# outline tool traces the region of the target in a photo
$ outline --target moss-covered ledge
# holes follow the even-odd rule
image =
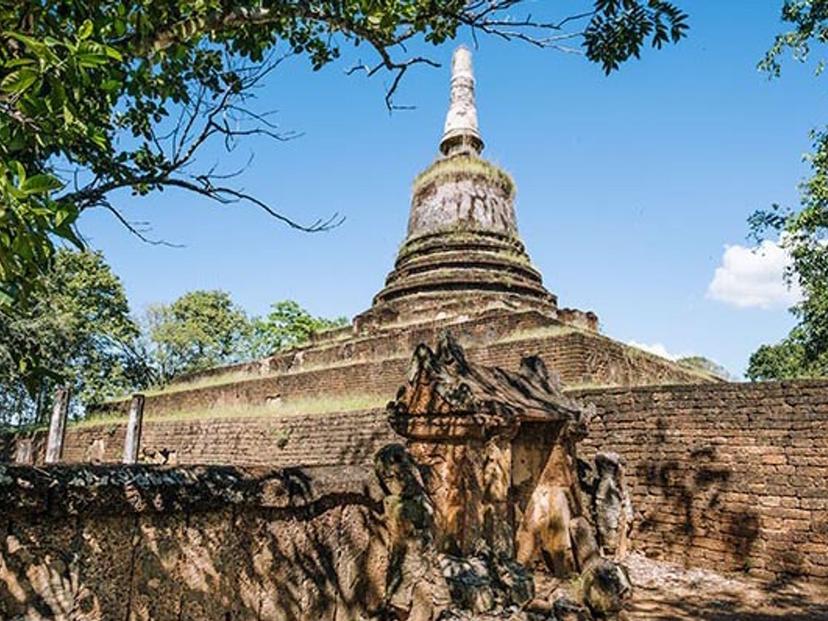
[[[217,466],[172,467],[145,465],[62,465],[46,466],[0,465],[0,517],[32,516],[118,515],[136,513],[202,512],[231,507],[256,507],[288,512],[310,518],[336,505],[357,504],[379,509],[380,490],[371,469],[357,466],[272,469],[268,468]]]

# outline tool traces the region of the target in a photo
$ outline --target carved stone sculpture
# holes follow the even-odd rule
[[[592,512],[598,536],[598,542],[606,555],[622,559],[626,554],[634,517],[631,500],[625,483],[622,460],[617,454],[609,452],[599,452],[595,457],[596,471],[592,494]]]
[[[583,589],[565,618],[612,617],[622,610],[632,590],[625,568],[602,556],[602,547],[613,552],[624,549],[630,512],[620,464],[612,455],[601,455],[592,487],[584,493],[579,478],[576,444],[586,436],[591,410],[564,395],[538,356],[525,357],[516,373],[469,363],[462,348],[446,333],[434,351],[422,344],[416,348],[406,383],[388,407],[390,425],[405,439],[405,445],[388,445],[377,455],[376,469],[386,496],[384,505],[392,557],[388,583],[388,603],[399,619],[446,619],[530,618],[518,609],[531,610],[535,595],[532,568],[562,579],[581,572]],[[597,534],[592,515],[597,508],[603,518],[602,532]],[[549,598],[545,612],[558,616]]]
[[[417,465],[402,445],[392,444],[381,449],[375,457],[375,469],[382,488],[386,495],[383,500],[383,511],[388,537],[389,561],[386,579],[386,606],[390,614],[399,619],[410,621],[433,621],[449,606],[451,600],[433,543],[433,508],[425,490]]]

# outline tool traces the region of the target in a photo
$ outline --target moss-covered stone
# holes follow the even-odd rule
[[[512,199],[516,192],[516,185],[512,177],[507,172],[488,161],[468,154],[462,154],[436,161],[416,177],[413,184],[413,191],[415,195],[428,186],[441,180],[462,178],[466,176],[482,178],[494,183],[505,190]]]

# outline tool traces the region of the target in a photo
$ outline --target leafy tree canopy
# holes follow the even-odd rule
[[[74,252],[63,249],[57,252],[52,269],[44,275],[26,312],[14,316],[0,315],[0,424],[45,423],[55,387],[59,382],[71,385],[74,402],[81,405],[102,401],[143,386],[149,377],[137,345],[138,327],[132,320],[123,286],[97,252]],[[20,350],[30,352],[29,357],[40,360],[49,371],[17,365]]]
[[[753,381],[794,379],[811,376],[811,364],[807,358],[803,336],[796,327],[784,340],[777,344],[760,346],[750,357],[748,369],[746,373],[747,377]]]
[[[228,293],[221,291],[194,291],[185,294],[169,305],[156,305],[148,308],[146,326],[153,366],[156,370],[156,382],[164,384],[176,376],[246,359],[251,331],[251,323],[244,311],[233,302]]]
[[[349,320],[345,317],[330,319],[313,316],[293,300],[285,300],[273,304],[270,313],[263,318],[259,318],[254,321],[254,326],[252,344],[252,352],[254,357],[261,357],[273,354],[281,350],[306,343],[315,334],[326,330],[349,325]]]
[[[783,341],[775,345],[763,345],[751,357],[746,375],[752,379],[775,379],[828,376],[828,130],[813,132],[813,151],[807,158],[811,166],[811,175],[801,186],[800,204],[796,209],[774,205],[770,209],[758,211],[750,217],[751,230],[758,240],[769,233],[779,235],[780,243],[791,253],[792,261],[786,275],[787,281],[800,285],[804,299],[791,309],[799,322]],[[791,51],[795,59],[801,62],[809,61],[814,48],[828,42],[828,0],[789,0],[784,3],[781,17],[793,26],[792,30],[779,35],[759,67],[779,76],[783,52]],[[815,71],[822,72],[823,60],[818,58]]]

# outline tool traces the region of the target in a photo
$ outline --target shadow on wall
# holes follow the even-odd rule
[[[673,557],[683,555],[687,560],[705,558],[712,562],[720,562],[723,556],[730,564],[729,570],[749,570],[752,566],[752,557],[760,532],[760,514],[745,503],[724,502],[723,495],[739,492],[733,489],[733,471],[718,459],[716,447],[706,446],[690,450],[686,459],[652,459],[638,465],[636,471],[638,480],[644,482],[652,494],[655,489],[656,497],[645,509],[645,516],[638,526],[638,532],[657,531]],[[662,439],[655,438],[660,445],[666,442],[663,420],[659,418],[657,428]]]
[[[77,517],[50,513],[5,512],[0,521],[5,536],[0,549],[0,618],[104,619],[249,619],[299,621],[357,618],[381,604],[387,560],[382,542],[380,507],[366,491],[314,493],[312,479],[300,469],[287,469],[257,480],[258,491],[252,492],[237,484],[249,474],[233,468],[223,468],[184,498],[179,491],[141,483],[139,474],[122,487],[121,511],[102,514],[85,505]],[[75,470],[75,480],[88,482],[90,494],[96,483],[89,467]],[[171,470],[155,469],[162,476]],[[109,503],[109,496],[95,501]]]

